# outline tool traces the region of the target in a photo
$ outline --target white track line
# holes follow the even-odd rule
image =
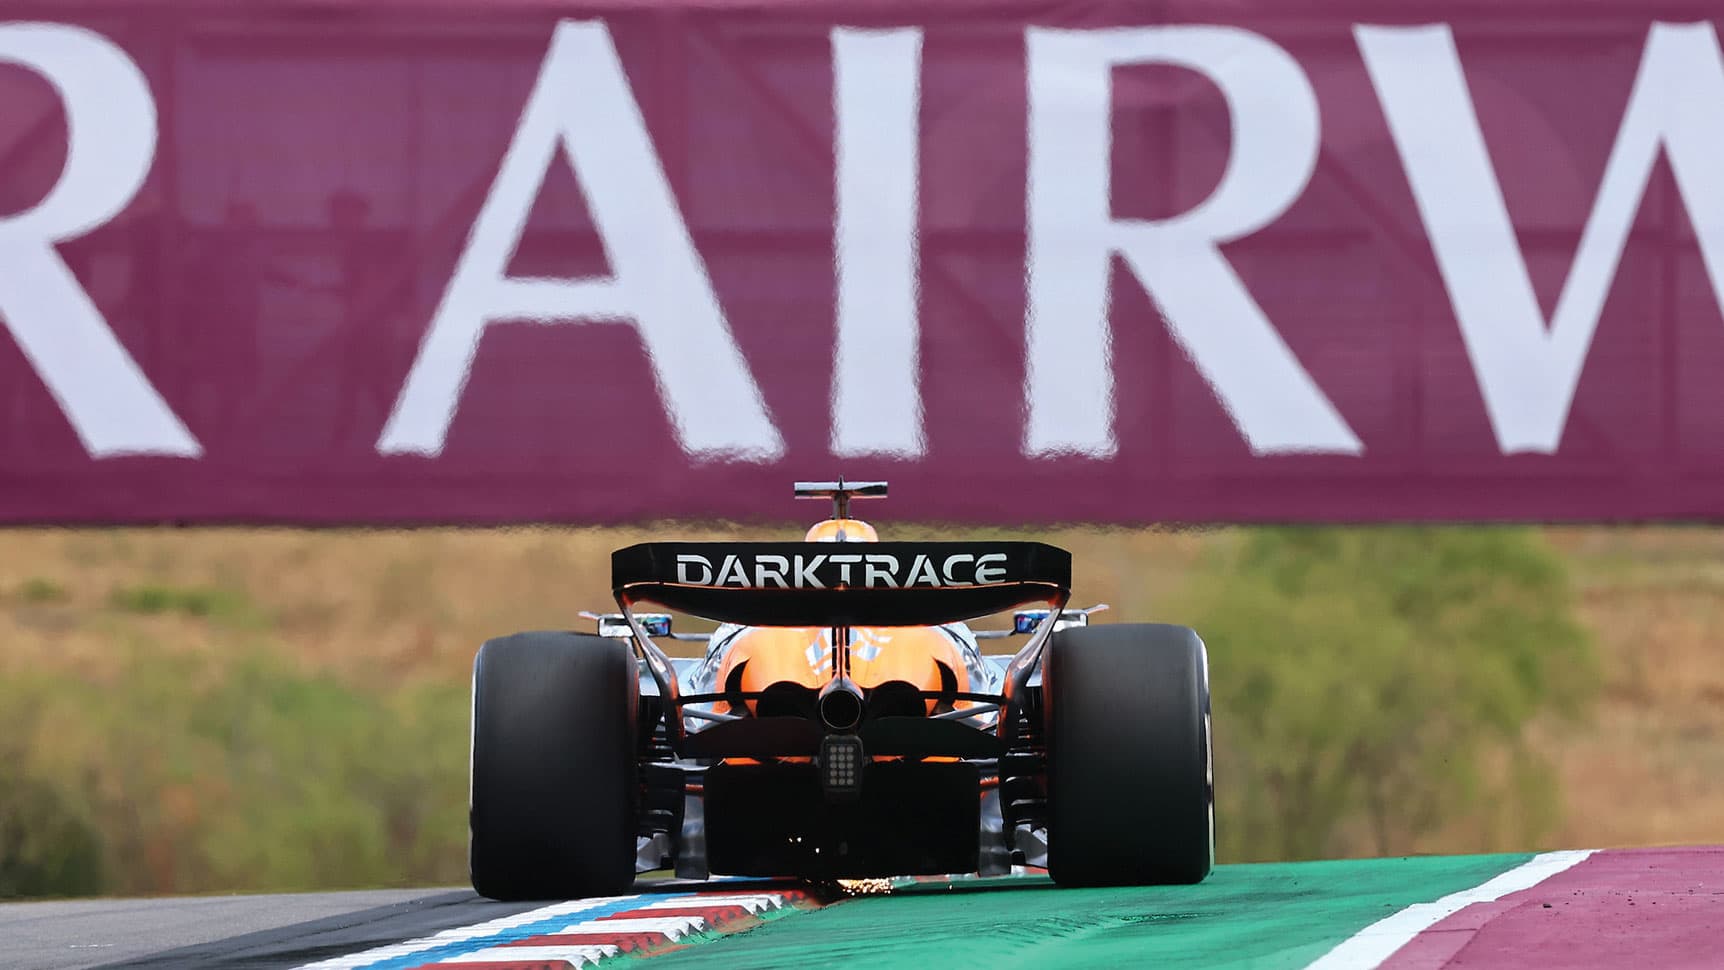
[[[653,912],[738,907],[753,915],[791,905],[787,893],[714,893],[708,891],[681,893],[667,896],[635,895],[595,898],[561,903],[473,925],[447,929],[432,935],[303,965],[296,970],[360,970],[371,965],[459,943],[479,941],[472,950],[440,958],[434,966],[501,960],[568,962],[580,967],[616,953],[619,947],[603,943],[543,946],[487,944],[486,937],[502,937],[507,931],[560,916],[570,916],[569,922],[539,929],[533,936],[554,935],[658,933],[673,941],[708,928],[708,919],[696,916],[654,917]],[[623,911],[638,914],[632,918],[588,918],[591,911],[630,900],[640,904]]]
[[[766,893],[762,894],[730,894],[726,895],[704,894],[693,896],[671,897],[638,907],[641,912],[668,909],[695,909],[737,906],[746,909],[750,914],[781,908],[787,904],[783,893]]]
[[[548,930],[544,935],[556,935],[658,933],[673,939],[704,929],[707,920],[697,917],[617,918],[607,917],[574,923],[558,929]]]
[[[1583,861],[1593,854],[1593,849],[1544,853],[1473,888],[1456,892],[1434,901],[1411,905],[1364,928],[1307,966],[1306,970],[1370,970],[1377,967],[1420,933],[1447,917],[1472,904],[1494,901],[1506,895],[1533,887]]]
[[[579,967],[598,962],[619,952],[620,948],[614,945],[587,945],[583,946],[553,945],[547,946],[516,945],[487,948],[445,958],[433,966],[457,966],[467,963],[495,963],[499,962],[553,964],[563,962]]]
[[[637,895],[585,899],[561,903],[473,925],[449,928],[433,935],[401,942],[303,965],[296,970],[357,970],[372,964],[437,948],[449,944],[499,934],[510,929],[560,915],[574,916],[609,904],[641,898]]]

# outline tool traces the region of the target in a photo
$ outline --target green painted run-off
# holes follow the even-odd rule
[[[1530,855],[1493,855],[1220,866],[1198,886],[1083,890],[1057,889],[1045,878],[998,880],[952,888],[933,885],[844,901],[730,937],[651,959],[653,970],[744,968],[751,970],[804,970],[811,967],[866,967],[884,970],[1044,970],[1109,967],[1301,968],[1365,926],[1406,907],[1478,885],[1530,859]]]

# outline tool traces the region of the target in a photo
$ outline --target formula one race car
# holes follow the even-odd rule
[[[683,879],[722,874],[834,879],[969,873],[1004,875],[1015,864],[1046,867],[1061,886],[1195,883],[1210,873],[1215,839],[1206,647],[1190,628],[1153,624],[1089,625],[1090,612],[1069,607],[1071,555],[1048,544],[1019,541],[880,542],[873,528],[849,516],[851,500],[885,496],[885,483],[797,483],[796,497],[833,500],[836,512],[799,542],[653,542],[615,551],[611,570],[619,613],[597,616],[598,633],[530,632],[488,641],[478,652],[474,670],[470,818],[470,877],[479,894],[508,901],[624,893],[639,872],[671,867]],[[673,633],[671,614],[641,612],[644,603],[719,622],[712,634]],[[704,657],[672,660],[659,643],[668,639],[705,641]],[[1011,629],[972,631],[964,621],[1015,610]],[[979,641],[1027,636],[1015,654],[986,655]]]

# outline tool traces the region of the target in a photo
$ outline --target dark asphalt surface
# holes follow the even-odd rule
[[[0,904],[0,970],[281,970],[542,907],[544,902],[503,904],[483,899],[469,889],[446,888],[281,895],[252,895],[61,901]],[[672,879],[648,878],[635,883],[636,893],[685,891],[698,885]],[[733,882],[737,892],[749,886],[783,886],[780,882]]]
[[[106,899],[0,904],[0,968],[7,970],[77,970],[119,963],[125,965],[195,966],[195,959],[175,964],[124,964],[160,952],[194,948],[235,937],[268,933],[307,922],[365,923],[384,913],[423,910],[429,902],[458,895],[477,901],[470,891],[416,889],[285,895],[246,895],[136,899]]]

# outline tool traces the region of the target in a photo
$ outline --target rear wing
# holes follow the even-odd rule
[[[1004,740],[1018,727],[1018,698],[1070,598],[1071,558],[1067,551],[1037,542],[873,542],[645,543],[612,553],[613,594],[635,635],[635,646],[668,705],[664,718],[674,751],[683,752],[687,736],[682,714],[686,704],[711,699],[700,695],[683,698],[673,665],[632,610],[641,601],[722,622],[761,626],[919,626],[967,620],[1043,600],[1052,606],[1031,637],[1007,665],[995,731]],[[848,638],[834,637],[834,670],[841,669],[839,648]]]
[[[928,625],[974,619],[1033,602],[1065,603],[1071,586],[1071,556],[1067,551],[1044,543],[1019,541],[815,543],[806,542],[666,542],[638,544],[614,552],[612,559],[612,591],[624,609],[643,601],[719,622],[773,626],[895,626]]]

